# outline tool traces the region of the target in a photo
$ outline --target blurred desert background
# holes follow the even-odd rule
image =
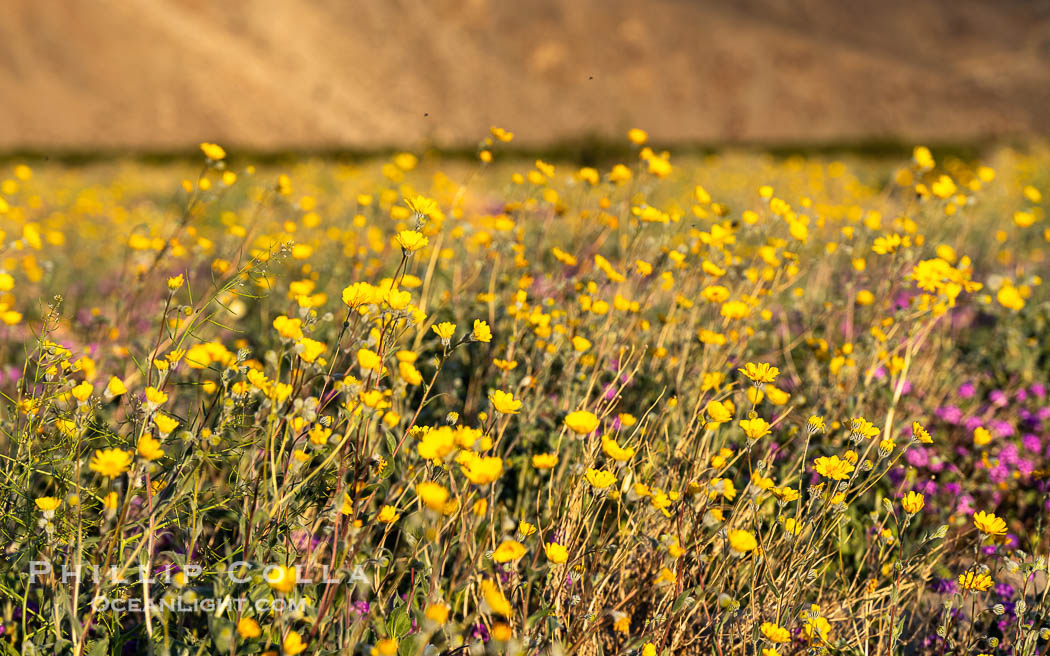
[[[508,126],[519,135],[515,145],[542,147],[572,139],[620,137],[629,126],[645,127],[656,141],[684,143],[821,143],[883,140],[947,142],[1046,136],[1050,128],[1050,3],[1032,1],[906,0],[739,0],[734,2],[589,0],[500,2],[495,0],[350,2],[337,0],[255,0],[241,3],[176,0],[65,1],[6,0],[0,28],[0,151],[163,151],[191,149],[204,139],[255,151],[408,147],[469,147],[489,125]]]

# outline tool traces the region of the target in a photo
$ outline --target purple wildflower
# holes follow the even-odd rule
[[[958,424],[962,419],[962,412],[958,407],[952,406],[942,406],[936,410],[936,415],[942,420],[951,424]]]
[[[938,486],[936,482],[932,480],[928,480],[917,483],[915,490],[927,496],[932,496],[937,494]]]
[[[990,428],[1000,437],[1008,437],[1014,434],[1015,431],[1013,425],[1006,421],[1000,420],[993,420],[990,424]]]
[[[929,463],[929,453],[924,447],[914,447],[906,451],[905,458],[910,465],[914,467],[926,467]]]
[[[1024,477],[1030,477],[1035,468],[1033,461],[1026,459],[1019,459],[1016,464],[1017,471]]]

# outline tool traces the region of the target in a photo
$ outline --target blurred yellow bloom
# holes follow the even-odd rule
[[[217,162],[222,160],[226,157],[226,153],[224,149],[216,144],[207,142],[205,142],[200,144],[200,148],[206,157],[208,159]]]
[[[974,445],[980,447],[986,445],[992,441],[992,433],[983,427],[976,427],[973,432],[973,439]]]
[[[579,410],[570,413],[565,417],[564,422],[565,426],[579,435],[586,435],[592,433],[599,426],[599,418],[591,412],[583,410]]]
[[[178,427],[179,421],[166,415],[160,414],[153,415],[153,422],[162,436],[170,433]]]
[[[873,438],[879,436],[882,431],[871,422],[862,417],[856,417],[851,420],[851,433],[859,438],[866,439]]]
[[[855,469],[854,465],[835,456],[829,457],[819,457],[815,460],[814,464],[816,472],[823,477],[835,480],[845,480],[849,478],[849,474]]]
[[[738,423],[748,438],[752,440],[757,440],[767,435],[770,431],[770,424],[761,418],[748,419],[742,420]]]
[[[633,175],[629,168],[622,164],[616,164],[610,172],[610,180],[616,184],[624,184],[632,179]]]
[[[953,180],[947,175],[940,175],[935,182],[930,185],[930,191],[939,198],[946,199],[955,194],[957,190],[957,187]]]
[[[494,613],[507,617],[511,615],[512,611],[510,603],[503,594],[496,583],[487,579],[481,582],[482,597],[488,606]]]
[[[551,469],[558,464],[558,458],[557,454],[537,454],[532,456],[531,460],[533,467],[540,470]]]
[[[429,620],[442,627],[447,621],[449,615],[450,609],[448,605],[441,603],[435,603],[427,606],[424,613],[425,617]]]
[[[464,476],[473,483],[477,485],[486,485],[498,479],[503,470],[503,463],[501,458],[497,457],[487,457],[473,456],[464,463],[461,463]]]
[[[545,554],[549,562],[556,564],[561,564],[566,562],[568,558],[568,550],[563,546],[555,542],[549,542],[544,545]]]
[[[912,422],[912,429],[913,435],[920,443],[929,444],[934,442],[928,431],[918,422]]]
[[[302,360],[308,363],[314,363],[324,353],[327,348],[325,344],[319,341],[304,337],[298,341],[299,355]]]
[[[383,369],[382,360],[378,353],[366,348],[362,348],[358,350],[356,355],[358,364],[362,370],[379,372]]]
[[[262,633],[261,628],[256,620],[246,617],[242,617],[238,622],[236,627],[237,631],[241,638],[246,639],[251,639],[259,637]]]
[[[744,555],[756,549],[758,545],[757,541],[751,532],[744,530],[730,530],[727,535],[731,552],[735,555],[740,556]]]
[[[502,128],[493,126],[490,129],[491,134],[497,139],[502,142],[511,142],[515,136],[513,132],[506,130]]]
[[[677,579],[675,572],[664,566],[657,577],[653,582],[655,586],[661,587],[674,584]]]
[[[307,644],[296,630],[291,630],[284,639],[282,643],[282,652],[288,656],[294,656],[301,653],[306,650]]]
[[[358,282],[350,285],[343,289],[341,296],[343,303],[352,309],[367,304],[376,302],[376,291],[370,284]]]
[[[788,517],[780,517],[779,520],[785,532],[792,536],[796,536],[802,531],[802,524],[795,519]]]
[[[86,381],[79,384],[72,389],[71,392],[74,398],[81,403],[85,403],[90,397],[93,392],[93,386]]]
[[[147,460],[152,461],[163,457],[164,451],[161,447],[161,443],[147,434],[143,434],[139,439],[137,443],[137,451],[140,456]]]
[[[779,369],[766,363],[757,363],[749,362],[741,369],[737,370],[755,383],[761,384],[774,382],[779,373]]]
[[[492,336],[491,330],[487,322],[475,319],[473,323],[473,329],[472,336],[475,341],[486,343],[491,342]]]
[[[974,514],[973,519],[974,526],[983,534],[995,537],[1005,535],[1007,531],[1007,525],[1003,519],[993,514],[982,511],[979,511]]]
[[[913,150],[913,158],[917,166],[921,169],[926,170],[933,169],[935,166],[935,162],[929,148],[922,146],[916,146]]]
[[[107,478],[114,478],[121,475],[129,469],[132,462],[132,457],[130,453],[117,448],[108,448],[110,449],[96,450],[89,464],[90,469]]]
[[[630,459],[635,453],[635,449],[631,447],[624,448],[619,445],[616,440],[606,435],[602,435],[602,449],[605,454],[614,460],[620,462],[624,462]]]
[[[434,482],[424,481],[416,485],[416,494],[427,508],[439,511],[443,509],[449,497],[448,490],[443,486]]]
[[[901,499],[901,504],[904,511],[910,514],[918,513],[924,506],[924,497],[921,493],[910,491]]]
[[[803,635],[809,643],[813,644],[826,642],[831,633],[831,626],[827,619],[818,615],[810,614],[803,625]]]
[[[514,540],[504,540],[493,552],[493,560],[498,563],[504,563],[520,559],[525,555],[526,551],[525,547],[521,543]]]
[[[770,622],[763,622],[760,627],[761,632],[769,641],[776,643],[787,643],[790,639],[790,632],[786,629]]]
[[[1016,211],[1013,215],[1013,222],[1019,227],[1025,228],[1029,227],[1035,223],[1035,216],[1032,212],[1022,211]]]
[[[966,590],[982,592],[990,588],[993,582],[991,578],[988,574],[979,574],[973,571],[969,571],[958,576],[958,582],[961,587]]]
[[[115,510],[118,505],[119,497],[115,491],[111,491],[103,497],[103,505],[104,509],[109,510]]]
[[[396,508],[390,505],[383,505],[376,517],[376,521],[385,524],[390,524],[395,522],[402,516],[397,512]]]
[[[514,399],[512,394],[504,391],[497,390],[489,393],[489,399],[495,411],[501,414],[518,414],[522,405],[522,401]]]
[[[291,319],[285,315],[280,315],[273,320],[272,324],[275,329],[282,338],[288,340],[297,340],[303,337],[300,319]]]
[[[615,483],[617,479],[615,475],[607,471],[588,468],[585,473],[586,480],[594,487],[598,489],[603,489],[608,487]]]
[[[405,203],[411,211],[422,217],[435,217],[439,211],[437,203],[434,200],[418,195],[410,199],[406,199]]]
[[[400,247],[405,251],[411,253],[419,250],[423,248],[429,243],[429,239],[419,232],[412,230],[403,230],[397,234],[395,240]]]
[[[447,345],[451,341],[456,329],[456,324],[449,322],[443,322],[432,326],[432,331],[437,335],[438,335],[442,342]]]
[[[61,500],[54,497],[48,497],[38,497],[34,500],[36,507],[46,515],[55,513],[54,512],[61,504]]]
[[[298,581],[298,574],[296,568],[292,566],[270,565],[264,571],[264,578],[267,584],[273,589],[279,592],[286,594],[290,593],[295,587]]]
[[[1026,303],[1018,288],[1011,284],[1007,283],[997,290],[996,299],[1003,307],[1016,311],[1023,309]]]

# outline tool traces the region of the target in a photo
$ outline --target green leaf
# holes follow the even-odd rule
[[[402,606],[393,610],[387,622],[387,631],[389,635],[393,636],[399,640],[408,634],[411,629],[411,620],[407,612]]]
[[[107,654],[109,647],[109,637],[105,637],[101,639],[91,642],[87,644],[85,653],[89,656],[104,656]]]
[[[401,656],[415,656],[418,652],[417,642],[418,638],[417,636],[409,636],[399,643],[398,650],[398,654]]]

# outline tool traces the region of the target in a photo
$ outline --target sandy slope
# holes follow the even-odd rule
[[[907,139],[963,138],[993,134],[1050,133],[1050,3],[1018,0],[710,0],[565,0],[247,0],[238,3],[189,0],[5,0],[0,31],[0,150],[16,147],[181,147],[207,139],[265,149],[304,146],[370,147],[398,143],[463,144],[494,123],[513,128],[525,142],[541,143],[584,133],[618,134],[637,124],[662,139],[725,140],[829,140],[892,136]]]

